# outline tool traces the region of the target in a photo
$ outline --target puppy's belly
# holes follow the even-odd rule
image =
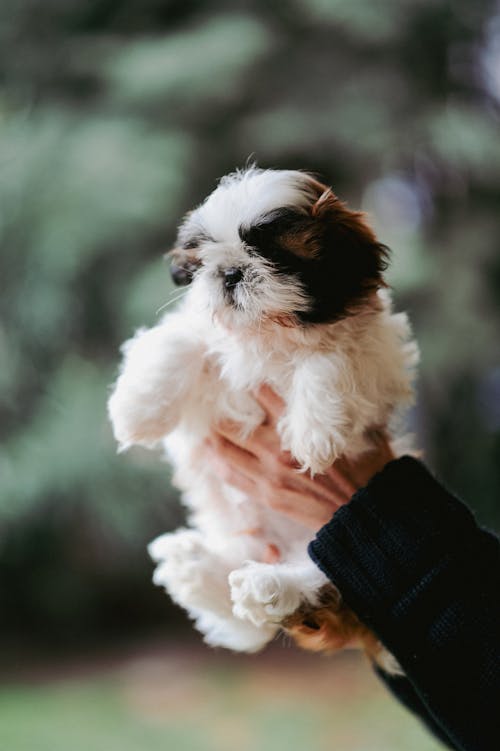
[[[239,565],[246,560],[266,561],[271,554],[280,562],[298,562],[307,558],[307,546],[311,535],[310,531],[279,513],[259,503],[258,499],[248,498],[238,490],[219,482],[217,478],[207,472],[200,476],[199,469],[191,468],[193,475],[197,473],[196,482],[192,483],[189,492],[184,494],[184,502],[188,509],[190,523],[202,532],[211,547],[224,557]]]

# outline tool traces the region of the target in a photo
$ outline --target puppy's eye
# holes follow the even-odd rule
[[[256,224],[249,226],[241,226],[239,229],[239,234],[248,255],[253,256],[263,255],[268,258],[272,256],[277,249],[276,242],[276,238],[270,226],[266,224]]]
[[[242,241],[244,242],[248,249],[256,249],[271,238],[274,235],[272,223],[259,223],[261,222],[248,226],[239,226],[239,235]]]
[[[203,232],[201,232],[189,237],[183,242],[181,247],[185,250],[191,250],[199,248],[200,244],[207,241],[214,242],[213,238]]]
[[[239,230],[240,238],[245,244],[250,255],[257,252],[272,261],[281,262],[283,258],[283,253],[290,250],[299,256],[297,249],[300,245],[305,231],[309,228],[310,220],[306,215],[296,210],[284,207],[270,212],[261,216],[249,225],[240,225]]]
[[[199,246],[199,239],[193,238],[182,243],[182,249],[186,250],[190,250],[197,249]]]
[[[261,237],[277,236],[290,231],[303,222],[305,218],[304,214],[300,213],[293,209],[285,208],[280,208],[263,215],[250,225],[241,225],[239,228],[239,234],[241,239],[252,244],[251,239]]]

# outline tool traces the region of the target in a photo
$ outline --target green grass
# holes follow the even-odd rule
[[[436,751],[440,748],[410,715],[396,704],[379,684],[362,659],[348,655],[333,659],[305,656],[288,649],[275,650],[257,657],[235,657],[226,654],[180,648],[142,651],[107,665],[97,662],[59,670],[59,677],[54,677],[55,666],[4,684],[0,691],[0,750],[12,751],[299,751]]]

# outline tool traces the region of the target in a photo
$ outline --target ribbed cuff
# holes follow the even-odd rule
[[[405,600],[416,596],[428,577],[434,577],[461,548],[470,526],[475,524],[474,517],[466,507],[444,489],[418,459],[406,456],[391,462],[333,516],[332,520],[321,529],[309,547],[309,555],[339,589],[345,600],[365,623],[377,631],[388,613],[398,607],[406,608],[412,605]]]

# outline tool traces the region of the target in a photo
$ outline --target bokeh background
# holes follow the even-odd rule
[[[238,749],[256,751],[304,748],[402,751],[438,749],[413,719],[386,697],[366,665],[348,654],[328,661],[302,655],[283,643],[251,659],[208,650],[165,596],[149,582],[152,568],[145,551],[147,541],[183,520],[176,493],[169,487],[169,470],[157,455],[136,451],[117,457],[104,405],[117,369],[119,344],[138,326],[153,324],[172,293],[163,253],[172,241],[180,216],[212,190],[218,177],[254,157],[261,166],[317,170],[351,205],[368,211],[382,241],[394,250],[390,276],[398,306],[409,312],[423,353],[417,406],[410,420],[430,465],[493,528],[500,524],[500,213],[500,6],[489,0],[97,0],[2,0],[0,7],[0,438],[0,655],[4,669],[0,693],[0,747],[15,751],[100,749],[125,751]]]

